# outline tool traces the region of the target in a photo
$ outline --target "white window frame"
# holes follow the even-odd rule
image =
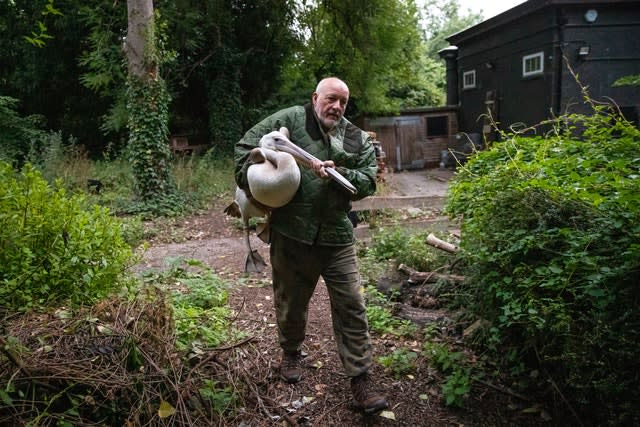
[[[463,89],[471,89],[476,88],[477,81],[476,80],[476,71],[475,69],[463,72],[462,78],[463,84]],[[467,83],[467,77],[471,78],[469,83]]]
[[[523,56],[522,61],[522,76],[527,77],[542,74],[544,71],[544,52],[538,52]],[[527,65],[532,63],[531,61],[539,58],[539,64],[540,64],[539,68],[527,70]]]

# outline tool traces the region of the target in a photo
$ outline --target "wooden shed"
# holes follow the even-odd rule
[[[397,171],[408,169],[418,169],[439,166],[442,159],[443,152],[457,148],[459,141],[455,136],[458,130],[456,107],[434,107],[403,110],[398,116],[390,116],[364,119],[364,129],[375,132],[377,140],[379,141],[386,156],[385,162],[387,167]]]

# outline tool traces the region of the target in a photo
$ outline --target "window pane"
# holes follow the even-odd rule
[[[523,76],[542,73],[544,68],[543,59],[543,52],[539,52],[534,54],[523,56]]]

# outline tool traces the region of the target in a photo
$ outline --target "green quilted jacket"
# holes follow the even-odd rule
[[[331,180],[319,178],[306,168],[301,166],[301,183],[293,199],[286,205],[272,211],[270,224],[272,229],[288,237],[304,243],[331,246],[341,246],[354,243],[353,227],[348,215],[353,200],[359,200],[375,193],[377,165],[373,146],[369,135],[343,117],[338,124],[330,133],[324,133],[316,120],[311,104],[284,109],[266,118],[249,130],[235,146],[235,180],[240,188],[248,190],[247,175],[247,158],[250,151],[259,145],[261,136],[285,126],[289,131],[292,142],[321,160],[333,160],[337,170],[356,187],[357,193],[353,195]]]

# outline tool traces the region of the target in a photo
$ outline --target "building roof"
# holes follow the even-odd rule
[[[601,0],[529,0],[502,13],[473,26],[458,32],[446,38],[449,43],[453,45],[457,45],[511,22],[528,15],[543,8],[559,6],[581,6],[585,7],[603,5],[613,5],[635,3],[639,3],[639,0],[609,0],[605,1]]]

